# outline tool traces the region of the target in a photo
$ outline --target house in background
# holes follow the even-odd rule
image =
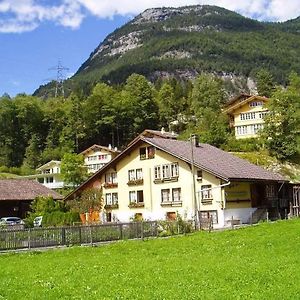
[[[42,184],[46,187],[52,189],[58,190],[63,188],[64,184],[63,179],[61,173],[61,161],[52,160],[47,163],[43,165],[36,169],[37,174],[27,176],[23,176],[24,179],[29,179],[34,180]],[[84,156],[84,163],[87,168],[89,173],[94,173],[106,164],[121,152],[110,147],[106,147],[97,145],[94,145],[80,153]]]
[[[225,113],[229,116],[230,120],[230,126],[234,128],[235,134],[236,139],[248,138],[254,138],[258,136],[258,132],[263,128],[264,124],[264,118],[268,112],[266,105],[268,102],[268,98],[260,96],[253,95],[242,94],[229,101],[226,105],[223,111]]]
[[[84,157],[84,163],[87,168],[89,174],[90,173],[94,173],[100,169],[114,158],[121,152],[116,149],[118,148],[112,148],[110,144],[108,147],[107,147],[99,145],[94,144],[94,145],[81,152],[81,153]]]
[[[36,169],[37,174],[22,177],[24,178],[34,180],[42,184],[46,187],[50,189],[60,189],[64,187],[64,183],[61,175],[61,171],[60,169],[61,165],[61,161],[52,160],[47,163],[43,165]]]
[[[41,196],[51,196],[54,200],[58,200],[64,198],[54,191],[37,182],[33,180],[17,179],[6,179],[4,180],[0,180],[0,217],[14,216],[22,218],[26,217],[26,213],[30,210],[30,204],[36,197]]]
[[[102,189],[105,203],[105,211],[106,221],[128,221],[133,218],[138,219],[156,220],[161,219],[174,219],[178,213],[186,219],[198,218],[203,219],[212,218],[215,227],[227,227],[232,219],[242,223],[246,223],[265,214],[267,211],[275,217],[279,217],[280,213],[286,209],[289,201],[286,180],[278,174],[269,171],[207,144],[201,144],[162,138],[139,135],[123,152],[97,172],[73,192],[66,197],[66,201],[76,198],[85,190],[91,188],[97,188]]]

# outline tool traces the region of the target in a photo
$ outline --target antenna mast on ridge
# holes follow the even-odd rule
[[[66,96],[64,94],[64,84],[65,77],[63,72],[69,70],[69,68],[62,66],[62,65],[59,59],[57,66],[55,66],[51,68],[49,68],[49,71],[54,70],[57,72],[56,79],[55,97],[55,98],[58,97],[59,94],[63,96],[62,97]]]

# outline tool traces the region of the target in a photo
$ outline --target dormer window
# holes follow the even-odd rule
[[[142,160],[149,159],[153,159],[155,156],[155,147],[151,146],[147,147],[144,147],[140,148],[140,159]]]
[[[249,107],[252,107],[263,106],[263,102],[261,101],[253,101],[249,103]]]

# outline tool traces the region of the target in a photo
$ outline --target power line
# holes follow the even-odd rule
[[[64,71],[68,71],[70,69],[68,68],[63,66],[61,62],[62,61],[58,61],[58,64],[55,66],[48,69],[50,71],[56,71],[56,84],[55,93],[55,97],[57,97],[61,94],[63,98],[65,96],[64,91],[64,79],[65,81]]]

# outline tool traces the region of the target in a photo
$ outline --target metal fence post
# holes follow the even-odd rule
[[[121,224],[119,225],[120,235],[120,240],[124,239],[123,238],[123,225]]]
[[[82,244],[82,239],[81,228],[79,225],[78,229],[79,233],[79,244]]]
[[[29,228],[28,231],[28,248],[30,251],[31,247],[31,228]]]
[[[144,239],[144,223],[145,222],[141,221],[141,239]]]
[[[61,236],[61,243],[62,245],[66,245],[66,232],[64,227],[62,227]]]

